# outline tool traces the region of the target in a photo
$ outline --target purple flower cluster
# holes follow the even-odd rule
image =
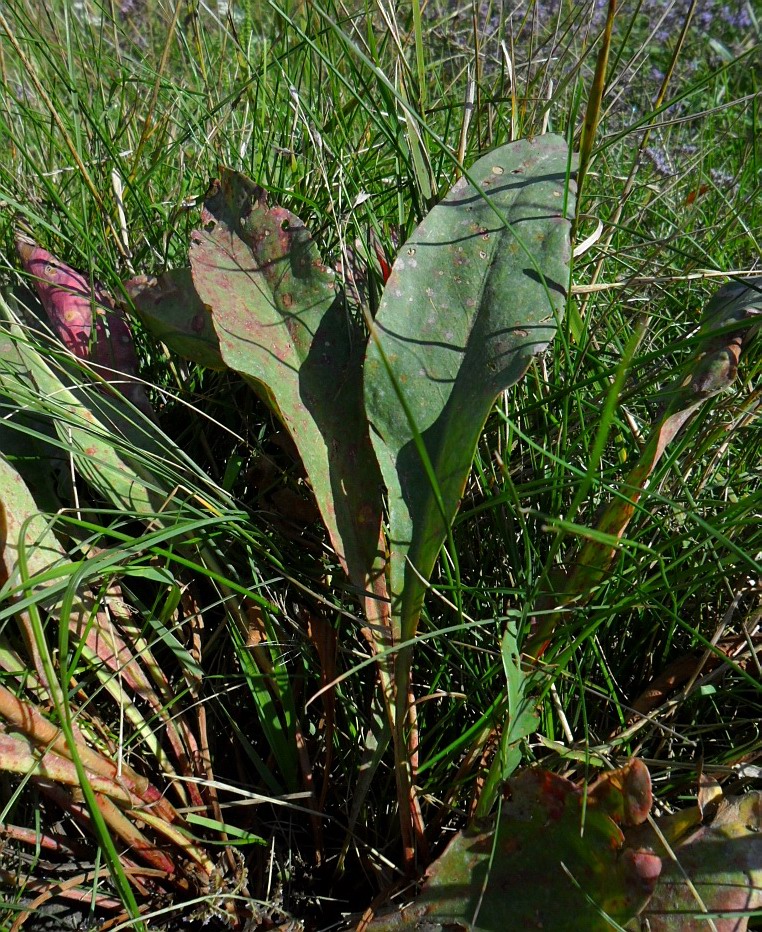
[[[731,30],[740,32],[748,29],[753,25],[753,21],[748,3],[741,0],[736,0],[732,3],[719,3],[715,0],[709,0],[705,7],[696,11],[696,23],[704,32],[709,33],[713,30],[718,22]]]
[[[503,32],[512,35],[516,45],[532,36],[539,38],[549,37],[557,27],[564,30],[571,23],[575,29],[582,28],[594,34],[604,28],[609,0],[529,0],[480,0],[478,7],[479,28],[485,38]],[[741,39],[754,24],[750,0],[699,0],[691,25],[694,34],[717,37],[730,41]],[[692,0],[622,0],[616,15],[620,23],[635,13],[640,27],[654,31],[654,40],[666,44],[678,35],[684,25]],[[454,0],[441,0],[427,5],[427,12],[431,19],[443,17],[451,37],[462,31],[464,39],[472,28],[472,14],[470,4],[456,7]]]
[[[736,182],[735,176],[727,172],[717,169],[712,168],[710,171],[710,176],[713,182],[717,187],[724,188],[729,188],[734,186]]]
[[[753,22],[748,3],[744,0],[735,0],[723,3],[719,0],[701,0],[694,13],[691,28],[700,35],[711,36],[721,35],[730,38],[735,34],[741,34],[752,26]],[[648,16],[651,22],[659,25],[654,36],[660,42],[671,42],[683,27],[691,5],[691,0],[674,0],[666,5],[660,0],[646,0],[641,9],[642,15]]]
[[[474,25],[478,31],[483,75],[499,75],[506,70],[505,49],[511,49],[511,65],[520,93],[524,89],[530,108],[547,94],[551,80],[557,88],[576,66],[579,54],[603,29],[609,9],[609,0],[479,0],[475,24],[471,6],[462,0],[430,0],[426,7],[432,38],[437,37],[442,44],[442,60],[454,80],[462,70],[462,56],[472,57],[474,46]],[[622,59],[618,73],[611,73],[604,105],[607,132],[619,132],[651,108],[663,81],[666,65],[687,18],[693,0],[619,0],[616,13],[614,42],[632,26],[629,44],[634,53],[629,60]],[[684,50],[672,80],[673,88],[705,65],[716,66],[717,47],[707,41],[708,37],[732,51],[746,42],[756,26],[750,0],[697,0],[688,35],[689,47]],[[667,174],[668,166],[657,163],[655,154],[650,157],[657,171]],[[682,104],[676,103],[669,115],[679,115]]]
[[[145,0],[123,0],[119,8],[119,15],[121,19],[128,19],[134,16],[142,14],[145,4]]]
[[[644,150],[644,155],[648,158],[657,173],[666,177],[674,175],[675,173],[667,153],[662,149],[650,146]]]
[[[685,163],[699,152],[697,145],[684,143],[672,146],[669,152],[658,145],[647,147],[644,151],[644,155],[656,173],[664,177],[675,177],[679,175],[684,179],[700,166],[693,164],[686,170]],[[737,177],[721,169],[710,167],[708,173],[712,183],[715,187],[726,190],[735,188],[737,183]],[[688,197],[695,198],[697,190],[701,193],[706,189],[706,185],[701,185],[701,189],[694,189],[693,194]]]

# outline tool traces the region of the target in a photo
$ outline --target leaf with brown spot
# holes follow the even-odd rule
[[[224,362],[245,377],[279,416],[299,450],[334,549],[351,580],[363,590],[368,589],[372,565],[380,559],[378,546],[381,518],[380,475],[372,449],[362,403],[361,370],[364,339],[360,328],[351,320],[336,292],[333,273],[326,268],[310,235],[298,217],[281,207],[269,205],[266,192],[238,173],[225,169],[204,205],[201,227],[193,233],[190,257],[194,285],[204,305],[209,308]]]
[[[364,376],[365,403],[372,428],[372,438],[388,492],[391,595],[396,639],[414,637],[429,577],[456,514],[482,429],[498,395],[522,378],[535,355],[547,346],[565,309],[571,253],[570,220],[574,213],[573,159],[563,138],[549,134],[507,144],[481,157],[470,167],[469,178],[461,177],[441,203],[434,207],[400,250],[385,287],[367,351]]]
[[[717,798],[712,801],[713,814],[702,823],[697,809],[687,824],[680,813],[656,821],[668,841],[677,861],[672,860],[655,831],[647,823],[626,832],[628,844],[646,845],[662,856],[664,867],[652,897],[642,915],[652,932],[685,932],[710,926],[702,916],[705,910],[711,915],[717,932],[746,932],[750,916],[762,909],[762,792],[753,792],[744,796]]]

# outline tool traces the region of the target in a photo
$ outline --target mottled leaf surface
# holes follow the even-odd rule
[[[551,134],[506,145],[479,159],[470,170],[474,185],[462,177],[442,203],[433,209],[401,250],[385,288],[366,357],[364,391],[373,440],[389,496],[392,595],[395,615],[403,620],[400,633],[407,638],[414,633],[424,594],[422,579],[428,579],[459,504],[483,425],[498,394],[521,378],[534,355],[553,338],[558,318],[564,310],[569,277],[570,217],[574,212],[573,182],[568,181],[568,152],[564,140]],[[417,443],[423,444],[436,483],[431,482]]]
[[[279,416],[297,445],[334,547],[353,582],[363,587],[377,554],[380,524],[380,476],[370,443],[362,401],[361,376],[363,341],[360,329],[351,322],[336,291],[333,273],[324,265],[307,229],[295,215],[278,206],[269,206],[265,192],[239,173],[224,171],[204,206],[201,228],[193,234],[190,256],[194,284],[202,302],[210,309],[223,360],[230,367],[245,376]]]
[[[0,422],[0,450],[9,462],[19,473],[32,494],[40,510],[54,513],[60,506],[59,494],[62,478],[68,471],[68,454],[57,445],[54,429],[49,420],[18,404],[19,396],[16,387],[20,382],[27,392],[31,386],[29,382],[24,385],[24,370],[14,342],[0,327],[0,408],[2,415]],[[2,373],[13,372],[11,383],[6,389]]]
[[[479,824],[457,834],[437,861],[428,869],[422,894],[412,905],[397,913],[374,921],[369,928],[375,932],[397,929],[468,929],[472,932],[503,932],[507,929],[606,930],[613,928],[606,916],[621,924],[636,916],[649,899],[661,871],[661,859],[642,846],[625,846],[624,834],[610,814],[615,785],[648,778],[643,764],[612,780],[606,794],[606,804],[560,776],[542,770],[527,770],[507,783],[499,821]],[[614,805],[614,811],[633,814],[624,799]],[[645,817],[637,806],[634,818]]]
[[[57,567],[62,568],[68,561],[61,546],[50,528],[50,522],[40,512],[37,504],[22,478],[0,452],[0,586],[10,581],[11,585],[18,585],[21,581],[19,574],[20,547],[24,554],[26,578],[42,574]]]
[[[210,313],[197,294],[190,269],[169,270],[158,277],[139,276],[124,283],[125,289],[133,301],[135,309],[146,330],[176,353],[207,368],[216,369],[226,368],[221,356],[219,344]]]
[[[651,826],[645,824],[627,832],[628,843],[649,846],[662,857],[664,867],[653,895],[642,915],[653,932],[681,932],[710,927],[706,919],[702,919],[702,904],[712,917],[717,932],[746,932],[751,914],[762,910],[762,792],[753,792],[743,796],[718,797],[711,805],[704,808],[703,819],[697,808],[692,814],[694,818],[686,820],[683,811],[656,821],[676,857],[676,861],[671,859]]]

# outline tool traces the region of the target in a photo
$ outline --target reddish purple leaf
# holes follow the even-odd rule
[[[137,357],[130,328],[122,310],[118,308],[109,293],[97,282],[92,286],[86,277],[57,258],[23,234],[16,234],[16,247],[25,270],[32,279],[43,307],[56,334],[66,348],[79,358],[92,363],[101,375],[136,406],[153,418],[153,412],[142,385],[136,381],[137,369]]]

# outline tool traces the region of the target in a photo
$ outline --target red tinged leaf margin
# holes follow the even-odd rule
[[[300,219],[282,207],[269,204],[266,192],[238,172],[223,169],[204,203],[201,228],[192,233],[190,255],[192,280],[202,305],[208,308],[224,364],[241,374],[280,418],[299,451],[336,553],[352,582],[364,591],[372,588],[370,577],[379,558],[379,537],[381,521],[380,475],[370,442],[367,421],[362,407],[361,372],[364,339],[360,327],[350,318],[336,289],[333,273],[324,263],[311,236]]]

